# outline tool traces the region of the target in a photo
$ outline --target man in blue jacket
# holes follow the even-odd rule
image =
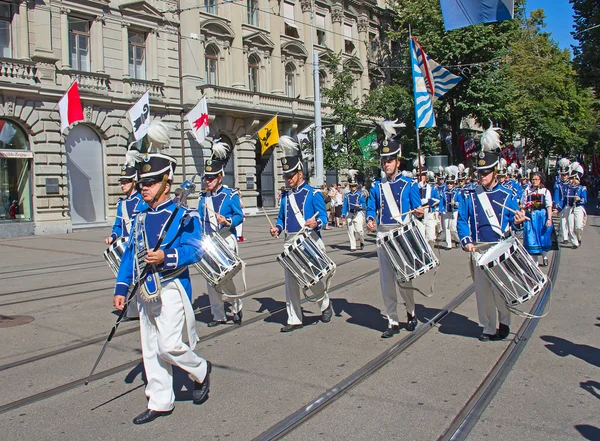
[[[283,232],[287,241],[304,227],[312,231],[311,233],[319,248],[324,252],[325,246],[318,232],[327,225],[327,214],[323,195],[320,189],[316,189],[307,184],[304,179],[302,167],[302,159],[296,142],[287,136],[280,136],[279,144],[287,154],[281,160],[284,179],[289,190],[285,192],[282,198],[277,223],[270,230],[270,234],[274,237],[279,237]],[[280,332],[291,332],[303,327],[303,318],[300,300],[300,287],[292,273],[285,268],[285,281],[286,305],[288,316],[287,324],[281,328]],[[310,289],[315,293],[324,296],[317,302],[322,313],[321,321],[328,324],[334,314],[327,291],[327,281],[322,280]]]
[[[140,286],[137,304],[130,306],[139,309],[141,339],[143,360],[147,381],[145,392],[148,399],[147,410],[132,420],[136,424],[143,424],[172,413],[175,399],[173,388],[172,366],[177,366],[189,373],[195,384],[193,394],[194,403],[199,404],[206,400],[208,395],[211,364],[193,352],[197,339],[194,314],[191,304],[191,284],[188,266],[198,261],[202,253],[200,243],[201,229],[197,214],[175,204],[170,196],[170,192],[176,159],[163,154],[149,154],[140,164],[140,181],[142,197],[146,205],[133,221],[130,238],[121,262],[114,294],[114,306],[122,311],[131,284],[137,282],[146,267],[150,266]],[[153,251],[170,218],[175,214],[158,251]]]
[[[378,239],[385,237],[389,232],[399,227],[399,223],[407,222],[411,209],[417,217],[422,217],[424,213],[418,185],[409,178],[401,175],[399,171],[401,152],[401,143],[391,138],[382,141],[379,146],[379,151],[382,169],[385,174],[384,178],[375,180],[371,188],[367,209],[367,229],[371,232],[376,230]],[[389,338],[400,332],[397,308],[398,298],[396,287],[395,272],[379,243],[377,249],[381,289],[389,327],[382,333],[382,338]],[[411,280],[398,287],[405,304],[407,316],[407,330],[413,331],[418,323],[415,313],[414,295]]]
[[[105,239],[105,243],[109,245],[114,242],[117,238],[122,237],[126,238],[129,237],[131,224],[134,218],[143,206],[142,197],[136,190],[136,183],[138,179],[138,174],[136,166],[124,165],[121,170],[119,181],[120,186],[125,198],[120,198],[117,205],[116,218],[112,230],[111,235]]]
[[[496,172],[499,156],[496,150],[500,146],[499,137],[493,128],[489,128],[482,137],[482,150],[477,154],[475,167],[479,178],[479,184],[474,191],[467,194],[460,201],[457,228],[463,250],[471,254],[470,264],[474,280],[479,320],[484,330],[478,340],[485,341],[505,339],[509,335],[511,318],[505,302],[486,277],[484,272],[477,264],[478,255],[474,246],[478,245],[477,252],[482,254],[502,239],[509,228],[520,228],[525,218],[525,213],[519,210],[518,201],[510,189],[503,186],[498,182]],[[487,132],[491,130],[493,134]]]

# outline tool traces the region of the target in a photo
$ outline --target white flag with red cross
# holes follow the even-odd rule
[[[206,97],[203,97],[190,112],[185,116],[188,122],[191,130],[198,143],[202,143],[209,134],[209,116],[208,114]]]

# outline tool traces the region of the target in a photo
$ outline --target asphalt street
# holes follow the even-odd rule
[[[112,307],[113,276],[102,257],[107,229],[80,231],[69,235],[24,237],[0,241],[1,262],[0,273],[0,335],[3,341],[0,356],[0,421],[3,439],[70,440],[165,439],[196,440],[252,440],[352,374],[411,334],[404,329],[393,339],[379,338],[387,323],[383,316],[374,239],[369,235],[365,251],[350,252],[344,227],[323,232],[329,255],[339,265],[330,290],[335,316],[329,324],[320,323],[318,306],[309,302],[304,303],[305,328],[287,335],[279,332],[286,319],[282,269],[275,259],[282,249],[282,241],[269,237],[265,216],[246,219],[240,254],[247,264],[248,297],[244,299],[244,324],[207,328],[211,319],[205,281],[194,269],[192,278],[199,343],[195,352],[213,363],[210,398],[199,407],[191,403],[191,381],[179,370],[175,376],[176,404],[174,414],[143,426],[134,426],[130,420],[146,408],[137,322],[123,323],[97,369],[97,377],[87,387],[83,384],[116,317]],[[561,248],[560,265],[547,316],[539,321],[537,328],[511,372],[469,436],[468,440],[600,440],[600,320],[598,292],[597,250],[600,242],[600,219],[590,215],[580,249]],[[504,351],[509,341],[480,343],[475,300],[474,294],[395,358],[283,438],[290,440],[436,440],[445,431]],[[416,294],[418,319],[423,325],[472,284],[465,252],[457,249],[440,251],[441,267],[418,278],[414,285],[432,298]],[[512,326],[513,336],[523,319],[516,316]]]

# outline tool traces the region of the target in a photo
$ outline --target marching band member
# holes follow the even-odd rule
[[[445,182],[446,177],[445,173],[445,169],[443,166],[439,166],[436,175],[436,182],[435,186],[438,193],[440,197],[440,203],[438,217],[438,221],[436,227],[436,238],[443,230],[443,196],[447,189],[447,186]]]
[[[483,253],[502,238],[505,232],[511,227],[516,227],[524,221],[525,215],[519,209],[517,200],[510,191],[498,183],[495,168],[498,163],[498,155],[496,151],[500,149],[500,138],[494,127],[490,127],[483,134],[481,140],[482,149],[477,155],[475,168],[479,176],[479,185],[474,192],[468,194],[460,203],[457,227],[463,249],[471,254],[470,259],[471,273],[474,279],[479,320],[484,332],[479,337],[480,341],[498,340],[506,338],[510,332],[510,314],[503,299],[486,277],[482,269],[477,266],[475,251]],[[514,210],[516,214],[501,206],[502,205]],[[498,315],[500,324],[498,329]]]
[[[418,187],[422,206],[424,210],[424,215],[422,221],[423,228],[422,231],[425,238],[433,248],[435,244],[436,234],[435,230],[438,218],[440,200],[440,196],[435,186],[430,181],[433,176],[433,172],[429,172],[425,166],[425,158],[421,156],[421,171],[419,177]],[[417,157],[412,164],[416,167],[419,165]]]
[[[570,160],[566,158],[561,158],[558,162],[560,181],[555,182],[553,200],[555,205],[556,211],[560,213],[560,230],[562,237],[562,242],[567,243],[569,239],[568,218],[568,210],[565,205],[561,205],[569,185],[569,172]],[[558,209],[560,205],[561,209]]]
[[[283,233],[293,236],[303,228],[310,229],[318,247],[325,252],[325,247],[319,232],[327,223],[327,216],[324,199],[321,191],[312,187],[304,180],[301,154],[297,143],[288,136],[280,136],[279,143],[286,155],[281,159],[284,178],[289,189],[282,198],[278,218],[275,226],[270,229],[270,234],[274,237],[278,237]],[[283,332],[291,332],[303,327],[303,318],[300,300],[300,287],[290,270],[285,269],[285,281],[286,305],[288,316],[287,324],[279,330]],[[317,302],[321,311],[321,322],[329,323],[333,315],[333,309],[328,295],[326,291],[326,283],[322,281],[311,288],[312,292],[324,293],[324,297]]]
[[[187,372],[194,381],[193,402],[199,405],[208,397],[211,364],[193,352],[197,339],[195,320],[191,302],[191,282],[187,267],[200,259],[202,252],[200,246],[200,226],[197,215],[184,208],[178,208],[170,197],[170,192],[176,159],[160,153],[148,154],[140,165],[140,181],[142,196],[147,205],[134,219],[129,243],[123,255],[115,289],[114,306],[121,311],[124,307],[129,287],[143,272],[146,265],[152,265],[140,287],[137,305],[140,316],[140,330],[143,360],[147,381],[145,392],[148,399],[147,410],[132,420],[134,424],[148,423],[159,417],[169,415],[173,412],[175,396],[173,389],[172,366],[176,365]],[[153,252],[163,229],[172,217],[172,221],[159,250]],[[148,137],[153,131],[152,122]]]
[[[460,195],[455,186],[458,173],[458,168],[455,166],[450,166],[446,168],[447,177],[446,182],[446,189],[442,195],[442,208],[441,208],[443,223],[443,229],[445,237],[446,249],[451,249],[454,243],[457,247],[460,243],[457,231],[458,205],[459,206]]]
[[[377,231],[377,237],[382,238],[388,232],[396,228],[400,222],[406,221],[411,211],[418,217],[422,217],[424,213],[418,186],[412,183],[411,179],[400,174],[399,169],[401,153],[401,144],[392,138],[386,139],[379,144],[380,164],[386,176],[381,179],[376,179],[371,188],[367,209],[367,231]],[[382,248],[378,245],[377,250],[381,288],[388,321],[388,327],[381,338],[389,338],[400,332],[397,308],[398,298],[394,271]],[[405,304],[407,315],[407,330],[413,331],[418,323],[415,313],[414,295],[411,280],[398,287]]]
[[[205,235],[219,233],[231,250],[238,256],[237,233],[236,228],[243,223],[243,212],[240,199],[239,192],[223,185],[224,168],[227,162],[229,153],[227,144],[221,142],[217,140],[211,144],[212,153],[210,158],[206,160],[203,178],[205,185],[205,190],[201,195],[198,207],[198,211],[201,217],[202,230]],[[207,288],[213,320],[207,324],[210,328],[227,322],[224,306],[223,296],[238,294],[234,281],[231,279],[222,286],[219,292],[212,284],[207,281]],[[238,297],[228,297],[232,310],[233,317],[232,321],[239,326],[242,322],[242,300]]]
[[[126,164],[122,167],[119,179],[120,186],[125,198],[119,198],[116,211],[116,218],[112,230],[111,235],[105,239],[105,243],[109,245],[115,241],[119,237],[129,238],[131,222],[135,216],[143,206],[141,195],[136,190],[136,183],[138,176],[137,168],[133,165]]]
[[[552,240],[551,236],[553,228],[552,219],[552,198],[549,190],[544,187],[542,178],[540,173],[535,172],[531,178],[532,186],[525,190],[521,204],[526,210],[530,212],[529,219],[524,222],[524,230],[523,239],[524,245],[528,252],[537,260],[537,256],[541,254],[543,259],[542,266],[548,266],[547,252],[551,250]]]
[[[360,250],[364,250],[364,221],[365,223],[364,211],[366,208],[366,204],[364,196],[362,192],[358,191],[358,184],[356,180],[356,176],[357,170],[348,170],[348,179],[350,190],[345,196],[342,211],[342,215],[346,220],[351,251],[356,251],[356,242],[359,241],[360,245]]]
[[[568,236],[574,248],[578,248],[581,242],[583,227],[585,226],[587,215],[585,209],[585,205],[587,202],[587,191],[586,187],[580,185],[580,180],[584,170],[578,162],[574,162],[570,164],[570,184],[567,188],[563,196],[563,200],[557,207],[561,213],[566,210],[567,220],[567,226]]]

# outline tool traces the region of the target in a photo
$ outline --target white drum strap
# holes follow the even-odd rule
[[[149,248],[147,238],[145,227],[145,223],[146,213],[140,213],[138,216],[138,223],[136,224],[135,239],[135,261],[139,286],[139,291],[143,300],[150,302],[157,301],[160,297],[162,288],[161,281],[155,266],[153,265],[146,275],[144,280],[140,279],[147,264],[145,260]],[[146,285],[150,282],[151,289]]]
[[[130,232],[131,222],[131,221],[127,208],[126,200],[121,201],[122,207],[122,218],[125,226],[125,230],[128,236]]]
[[[404,223],[402,219],[400,211],[398,205],[393,196],[390,184],[384,177],[384,182],[382,182],[381,187],[383,198],[386,204],[389,208],[391,216],[394,219],[399,223],[403,224]]]
[[[288,196],[293,213],[301,229],[303,228],[305,222],[304,215],[300,210],[298,206],[294,195],[291,191]],[[287,227],[286,225],[286,229],[287,231]]]
[[[246,276],[246,265],[244,261],[240,258],[241,264],[241,275],[242,279],[243,289],[241,293],[231,293],[226,291],[225,286],[221,286],[215,289],[228,297],[237,298],[243,297],[246,293],[247,289]],[[237,255],[239,255],[237,242],[235,242],[234,248],[232,251]],[[233,240],[237,240],[233,235],[230,236]],[[227,242],[226,238],[223,239]],[[225,282],[224,285],[228,285]]]
[[[213,231],[218,232],[219,230],[219,226],[216,215],[212,199],[212,197],[206,197],[205,200],[205,210],[210,224],[213,229]]]
[[[500,237],[504,237],[504,233],[501,228],[498,219],[494,210],[490,202],[489,198],[481,186],[479,186],[476,191],[476,194],[481,205],[492,228]]]

